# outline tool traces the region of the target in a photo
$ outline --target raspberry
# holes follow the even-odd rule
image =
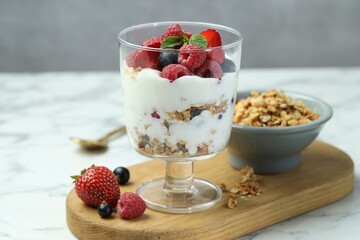
[[[130,67],[134,67],[134,60],[136,56],[138,53],[138,51],[136,50],[134,50],[130,52],[126,58],[126,64]]]
[[[154,48],[160,48],[161,45],[164,39],[164,37],[162,36],[157,36],[150,38],[146,40],[142,43],[142,47],[143,46]]]
[[[189,69],[179,64],[171,64],[165,67],[164,67],[160,75],[161,77],[169,79],[172,82],[176,80],[176,79],[186,75],[191,75],[191,73]]]
[[[136,218],[142,215],[146,209],[146,205],[142,198],[134,193],[128,192],[124,192],[120,197],[117,204],[117,211],[120,216],[124,219],[131,219]]]
[[[223,72],[220,65],[215,61],[211,60],[206,60],[202,66],[195,70],[195,74],[201,77],[206,78],[220,78],[223,76]]]
[[[170,36],[176,36],[182,39],[182,36],[180,32],[181,30],[181,26],[178,24],[173,24],[169,26],[166,30],[164,36],[164,38],[166,38]]]
[[[126,59],[126,62],[129,67],[138,68],[136,67],[147,68],[158,69],[158,63],[159,53],[157,52],[148,51],[144,50],[135,50],[131,52],[130,52]]]
[[[191,33],[184,30],[183,29],[183,33],[190,39],[190,37],[193,35]]]
[[[160,119],[160,118],[159,114],[155,111],[151,113],[151,115],[153,118]]]
[[[224,49],[218,48],[214,48],[216,49],[213,49],[209,52],[207,57],[208,59],[213,60],[220,64],[222,64],[225,58],[225,54],[223,50]]]
[[[205,62],[207,55],[205,51],[203,51],[201,47],[189,44],[182,46],[179,50],[178,63],[190,69],[193,68],[197,68],[199,67]]]

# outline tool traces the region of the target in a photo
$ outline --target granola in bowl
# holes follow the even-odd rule
[[[235,108],[233,119],[232,131],[227,149],[228,162],[234,167],[239,169],[249,164],[257,174],[274,174],[289,171],[299,166],[301,159],[301,153],[318,135],[323,128],[325,124],[332,116],[332,108],[327,103],[320,99],[309,95],[290,91],[270,90],[260,92],[239,91],[237,95],[239,100]]]
[[[308,123],[319,118],[319,114],[308,108],[302,100],[295,100],[288,96],[281,90],[275,90],[267,90],[261,93],[254,91],[251,92],[249,97],[240,100],[235,106],[235,110],[233,119],[233,123],[243,125],[260,127],[293,126]]]

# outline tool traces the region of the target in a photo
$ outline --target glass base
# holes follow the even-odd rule
[[[170,191],[165,188],[164,189],[165,179],[157,179],[146,182],[139,186],[136,193],[142,197],[146,203],[148,207],[154,210],[171,213],[192,213],[202,211],[207,209],[213,206],[221,199],[222,193],[221,189],[214,184],[202,179],[198,179],[194,178],[194,184],[189,191],[181,191],[177,192],[173,190]]]

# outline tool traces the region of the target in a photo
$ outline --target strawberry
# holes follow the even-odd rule
[[[213,29],[208,29],[199,33],[204,36],[207,40],[208,45],[206,46],[209,47],[217,47],[222,45],[220,34],[215,30]]]
[[[120,189],[118,186],[117,180],[111,170],[106,167],[102,166],[92,166],[82,171],[80,176],[72,176],[73,179],[75,179],[75,190],[79,198],[86,204],[91,206],[98,207],[101,203],[105,202],[109,204],[112,208],[116,207],[118,199],[120,198]]]
[[[222,46],[222,43],[220,35],[216,30],[212,29],[208,29],[199,33],[207,39],[207,47],[210,48]],[[221,48],[218,48],[214,49],[208,53],[208,59],[213,60],[220,64],[224,61],[225,56],[224,52]]]

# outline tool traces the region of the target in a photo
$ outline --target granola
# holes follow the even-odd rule
[[[223,192],[227,192],[229,193],[228,200],[227,204],[228,208],[234,208],[236,207],[238,203],[238,199],[245,200],[245,201],[249,198],[260,195],[261,191],[261,187],[259,182],[251,167],[247,165],[239,171],[239,182],[237,182],[234,186],[229,189],[228,189],[224,183],[220,183],[220,187]]]
[[[248,98],[240,100],[235,106],[233,121],[236,124],[251,126],[263,127],[267,126],[271,127],[280,126],[291,126],[308,123],[319,118],[319,114],[313,111],[309,108],[300,100],[294,100],[289,97],[281,90],[267,90],[262,93],[254,92],[253,90]]]
[[[167,156],[192,156],[205,155],[211,153],[209,146],[210,142],[202,142],[194,149],[188,150],[186,141],[181,140],[176,143],[171,143],[167,141],[160,141],[159,139],[150,137],[148,134],[141,132],[137,129],[134,129],[136,134],[136,143],[139,150],[148,154],[162,155]],[[166,112],[167,117],[164,119],[162,119],[156,110],[151,114],[152,117],[158,119],[162,121],[162,125],[167,129],[169,135],[171,125],[179,121],[184,122],[190,122],[194,118],[199,115],[204,111],[208,111],[212,115],[218,115],[218,118],[221,120],[222,114],[226,112],[228,107],[228,100],[224,100],[217,104],[215,103],[208,103],[201,106],[192,106],[180,112],[178,111]],[[211,135],[216,133],[216,129],[211,129],[209,133]],[[148,124],[150,125],[145,126],[145,129],[149,128],[152,125]]]

